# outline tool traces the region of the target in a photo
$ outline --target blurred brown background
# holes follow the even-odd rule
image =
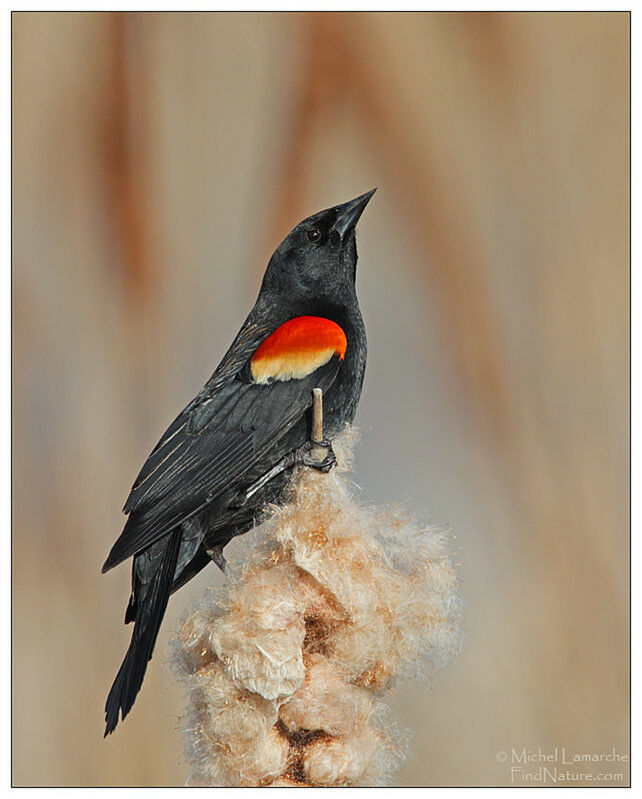
[[[308,214],[379,186],[359,228],[359,293],[369,336],[369,364],[358,418],[362,431],[355,476],[369,500],[401,500],[414,511],[454,525],[468,606],[464,654],[433,684],[400,688],[391,701],[399,720],[417,730],[413,755],[399,775],[400,785],[510,785],[510,763],[497,762],[497,750],[566,747],[567,752],[628,752],[628,498],[629,16],[624,13],[397,14],[225,13],[198,14],[18,13],[13,14],[13,501],[13,778],[16,785],[181,785],[187,774],[177,729],[183,701],[168,667],[169,640],[191,598],[222,579],[213,566],[173,598],[154,659],[133,713],[111,739],[102,741],[104,700],[130,637],[121,621],[130,587],[127,566],[101,577],[99,568],[124,522],[120,510],[137,470],[165,427],[210,375],[254,300],[268,255],[290,227]]]

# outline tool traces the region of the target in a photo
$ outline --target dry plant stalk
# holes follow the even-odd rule
[[[348,431],[334,442],[339,466],[327,475],[302,467],[291,481],[291,502],[279,508],[265,525],[247,536],[242,554],[229,566],[227,592],[201,598],[182,626],[177,643],[177,669],[188,686],[187,755],[193,769],[187,784],[198,786],[347,786],[388,784],[405,754],[407,735],[391,722],[382,696],[398,679],[429,675],[452,659],[460,644],[458,583],[445,531],[418,527],[399,511],[367,508],[357,502],[345,474],[349,467],[354,434]]]

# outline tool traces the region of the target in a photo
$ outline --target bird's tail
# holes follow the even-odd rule
[[[113,731],[119,722],[119,712],[122,711],[123,721],[130,710],[141,687],[148,663],[152,656],[155,643],[167,605],[174,576],[181,538],[180,527],[168,536],[165,552],[159,560],[159,568],[144,589],[144,594],[137,598],[135,624],[130,645],[107,698],[105,709],[106,728],[105,737]]]

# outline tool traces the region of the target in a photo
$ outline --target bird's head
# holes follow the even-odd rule
[[[355,228],[362,213],[376,188],[346,203],[323,210],[302,221],[292,230],[275,251],[268,265],[263,282],[262,291],[293,298],[316,297],[333,297],[350,286],[354,287],[357,258]]]

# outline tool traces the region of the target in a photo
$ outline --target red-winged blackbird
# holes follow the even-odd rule
[[[166,431],[141,470],[124,507],[129,519],[103,566],[104,573],[133,555],[132,590],[124,622],[134,622],[132,640],[106,701],[106,736],[128,714],[141,687],[170,594],[185,584],[212,560],[224,571],[223,547],[234,537],[248,531],[262,520],[266,504],[282,502],[291,467],[300,462],[327,471],[335,461],[330,441],[355,416],[366,364],[366,335],[355,291],[357,257],[355,227],[374,190],[344,204],[321,211],[298,224],[277,248],[268,265],[256,303],[215,373]],[[312,388],[322,388],[327,456],[320,462],[310,458]]]

